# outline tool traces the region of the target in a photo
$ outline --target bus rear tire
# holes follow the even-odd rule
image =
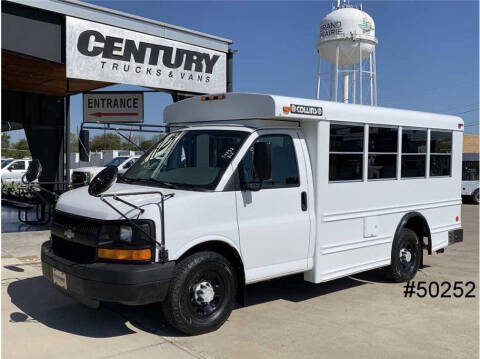
[[[405,282],[413,279],[417,272],[420,265],[422,253],[422,247],[417,234],[413,230],[406,228],[402,228],[398,237],[392,244],[391,265],[385,269],[387,277],[395,282]]]
[[[173,278],[166,298],[162,305],[163,314],[169,323],[178,330],[188,335],[202,334],[216,330],[228,319],[235,304],[236,287],[236,274],[231,264],[226,258],[215,252],[203,251],[194,254],[184,259],[176,266]]]
[[[472,196],[472,200],[474,204],[478,205],[479,203],[479,189],[477,189],[473,192]]]

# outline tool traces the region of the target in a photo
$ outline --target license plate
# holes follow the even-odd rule
[[[53,268],[52,271],[52,279],[54,284],[66,290],[67,289],[67,285],[66,274],[63,272]]]

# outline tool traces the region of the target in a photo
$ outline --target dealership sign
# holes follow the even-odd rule
[[[83,94],[83,122],[115,122],[132,123],[143,122],[144,117],[143,96],[143,92],[92,92]]]
[[[145,34],[76,18],[66,17],[66,77],[106,82],[119,83],[196,93],[217,93],[226,91],[226,57],[225,53]]]

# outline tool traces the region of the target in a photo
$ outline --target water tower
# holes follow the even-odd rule
[[[329,97],[330,101],[339,101],[347,103],[369,104],[373,106],[377,106],[376,75],[375,48],[377,44],[374,22],[371,16],[362,10],[361,4],[358,8],[352,6],[345,0],[337,0],[336,8],[324,17],[320,24],[320,31],[317,46],[319,56],[318,60],[317,91],[316,98],[320,99],[321,82],[325,79],[330,84],[330,92]],[[328,64],[324,65],[325,60]]]

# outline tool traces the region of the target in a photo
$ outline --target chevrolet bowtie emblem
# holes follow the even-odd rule
[[[64,233],[65,236],[69,239],[70,239],[74,238],[75,234],[71,229],[67,229]]]

